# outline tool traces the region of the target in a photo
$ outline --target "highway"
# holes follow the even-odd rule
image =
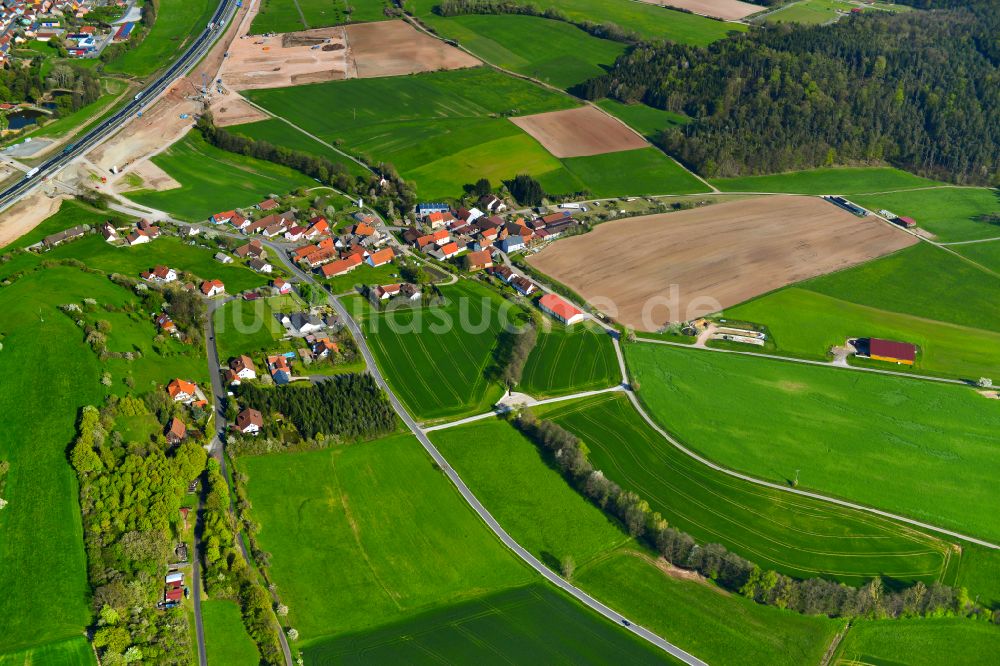
[[[206,28],[176,61],[121,109],[60,153],[53,156],[37,167],[37,171],[0,192],[0,212],[15,203],[46,178],[53,175],[69,163],[117,131],[132,117],[153,101],[177,78],[187,73],[209,50],[217,39],[224,31],[226,25],[236,12],[238,0],[222,0],[211,20],[214,29]]]

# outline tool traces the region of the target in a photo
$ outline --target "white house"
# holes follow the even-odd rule
[[[254,258],[249,260],[247,265],[252,269],[258,272],[270,274],[274,269],[271,264],[265,260],[257,258]]]

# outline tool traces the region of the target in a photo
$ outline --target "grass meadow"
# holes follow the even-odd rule
[[[238,299],[225,304],[214,312],[214,321],[218,354],[221,361],[225,362],[230,358],[243,354],[251,355],[271,349],[286,334],[286,330],[274,316],[275,312],[270,303],[271,299],[260,299],[253,301]]]
[[[281,145],[291,150],[297,150],[318,157],[328,159],[334,163],[343,165],[350,174],[363,176],[369,173],[364,167],[325,146],[309,136],[296,130],[280,119],[274,118],[245,124],[238,126],[238,133],[253,139],[269,142],[276,145]]]
[[[938,374],[974,380],[981,376],[1000,377],[1000,333],[893,312],[858,304],[798,287],[788,287],[725,310],[725,317],[767,325],[778,354],[821,360],[828,358],[828,350],[835,345],[842,345],[848,337],[877,337],[894,340],[904,340],[917,345],[920,350],[913,371],[925,374]],[[885,364],[881,367],[906,371],[904,366]]]
[[[152,28],[142,42],[136,47],[127,51],[119,58],[105,65],[105,71],[141,77],[146,77],[163,67],[199,34],[203,31],[211,18],[217,5],[210,0],[160,0],[156,19]]]
[[[650,147],[591,156],[562,159],[563,164],[595,197],[608,198],[624,194],[641,195],[708,192],[710,188],[657,148]]]
[[[818,661],[839,623],[816,617],[807,617],[759,606],[747,600],[721,592],[711,584],[673,578],[660,569],[648,552],[594,505],[569,486],[555,469],[547,465],[537,447],[502,420],[488,420],[431,433],[432,440],[497,520],[518,542],[557,571],[563,558],[570,557],[575,561],[574,583],[620,612],[709,663],[727,664],[744,663],[798,664]]]
[[[973,545],[967,545],[964,549],[958,574],[957,585],[972,591],[973,598],[978,598],[979,602],[993,608],[1000,608],[1000,551]]]
[[[613,663],[646,664],[675,663],[667,654],[618,628],[547,585],[537,583],[428,611],[417,616],[368,631],[336,638],[305,650],[306,662],[313,663],[365,664],[378,663],[436,664],[447,663]]]
[[[280,465],[275,456],[241,457],[236,465],[249,475],[248,491],[256,520],[263,526],[258,536],[263,548],[271,553],[270,573],[290,611],[288,622],[300,631],[302,646],[320,641],[321,637],[365,630],[375,625],[531,582],[533,575],[510,554],[467,507],[446,478],[437,471],[414,437],[401,435],[364,443],[310,452],[281,455]]]
[[[1000,419],[1000,403],[987,400],[965,387],[738,355],[681,349],[643,343],[626,345],[626,356],[640,395],[655,419],[689,446],[721,464],[777,482],[791,483],[797,476],[800,486],[906,515],[936,525],[995,540],[1000,536],[1000,520],[989,509],[1000,468],[1000,454],[995,445]]]
[[[519,390],[536,397],[542,397],[603,388],[617,384],[621,379],[611,338],[599,327],[588,324],[571,327],[553,324],[550,330],[539,330],[536,346],[532,351],[525,365]]]
[[[842,194],[847,195],[895,190],[909,190],[934,186],[941,184],[892,167],[838,167],[834,168],[821,168],[769,175],[711,179],[711,183],[724,192],[751,192],[809,194]]]
[[[890,11],[899,12],[912,10],[910,6],[878,2],[871,5],[861,5],[841,0],[804,0],[790,5],[785,8],[768,15],[765,20],[770,23],[788,23],[792,22],[813,25],[823,24],[836,21],[845,14],[850,13],[853,9],[860,8],[866,11]]]
[[[97,663],[93,650],[82,632],[80,635],[64,640],[29,648],[19,651],[0,655],[0,666],[32,666],[36,664],[48,666],[91,666]]]
[[[253,664],[259,662],[260,658],[259,652],[255,644],[248,634],[242,620],[240,607],[234,602],[223,599],[202,601],[201,605],[207,655],[210,664]]]
[[[985,622],[976,622],[960,618],[932,618],[928,619],[905,619],[892,622],[861,620],[853,624],[838,649],[833,663],[837,666],[851,666],[857,664],[875,664],[917,666],[935,666],[939,664],[986,664],[994,660],[988,656],[1000,654],[1000,628]]]
[[[853,201],[873,211],[887,209],[898,215],[914,217],[920,227],[935,234],[937,240],[944,242],[973,240],[1000,236],[1000,225],[976,220],[979,215],[1000,211],[1000,190],[988,188],[966,187],[942,187],[917,191],[895,192],[854,197]]]
[[[659,109],[640,103],[626,104],[614,99],[607,98],[598,101],[597,105],[603,109],[621,120],[650,140],[656,139],[664,130],[686,124],[690,119],[681,114]]]
[[[221,209],[247,207],[255,204],[273,194],[282,195],[299,187],[315,184],[313,180],[298,172],[283,166],[228,152],[209,145],[196,130],[191,130],[183,139],[151,159],[180,183],[182,187],[161,191],[142,190],[129,192],[126,196],[140,204],[165,211],[187,220],[202,221]]]
[[[723,38],[731,31],[747,31],[746,25],[718,21],[697,15],[673,10],[649,4],[624,0],[539,0],[533,3],[540,10],[553,9],[561,11],[569,20],[577,22],[614,23],[623,28],[637,33],[646,40],[666,39],[685,44],[705,45]],[[408,0],[405,4],[406,8],[422,19],[430,14],[436,0]]]
[[[349,3],[344,0],[263,0],[260,10],[252,23],[249,33],[253,34],[293,32],[308,29],[352,23],[386,20],[383,9],[392,4],[385,0],[355,0]]]
[[[1000,240],[986,242],[953,246],[950,249],[998,274],[1000,274]],[[1000,227],[998,227],[996,233],[1000,234]]]
[[[513,15],[463,15],[445,18],[429,12],[422,19],[442,37],[456,40],[465,48],[490,63],[542,81],[560,88],[567,89],[603,74],[627,48],[625,44],[595,37],[566,22],[531,16]]]
[[[761,565],[800,578],[819,576],[841,580],[856,587],[876,575],[904,582],[950,580],[954,577],[951,544],[886,520],[769,490],[719,474],[684,455],[643,422],[625,396],[606,395],[542,408],[535,411],[577,435],[588,446],[593,464],[612,480],[647,500],[670,524],[693,535],[700,543],[716,542]]]
[[[487,378],[487,372],[493,360],[492,353],[502,326],[501,316],[517,317],[519,313],[489,289],[467,280],[440,288],[447,302],[440,306],[401,309],[377,313],[360,297],[346,304],[353,308],[373,354],[387,380],[404,404],[418,419],[433,420],[485,412],[503,395],[503,389],[499,382]]]

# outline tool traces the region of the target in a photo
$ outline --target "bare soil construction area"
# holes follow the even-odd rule
[[[510,118],[511,121],[534,138],[553,155],[560,158],[588,156],[641,148],[649,145],[643,138],[619,121],[591,106],[584,106],[578,108]]]
[[[693,13],[729,21],[738,21],[750,15],[764,11],[766,7],[736,0],[639,0],[650,4],[671,7],[687,10]]]
[[[601,224],[589,233],[560,240],[527,259],[532,266],[579,293],[595,307],[624,324],[643,331],[657,330],[669,322],[690,320],[726,308],[785,285],[847,267],[890,253],[918,242],[914,237],[872,217],[859,218],[815,196],[771,196],[723,203],[687,211],[639,217]]]
[[[404,20],[352,24],[347,27],[348,55],[354,62],[354,76],[364,78],[407,75],[414,73],[475,67],[481,64],[478,59],[419,31]]]

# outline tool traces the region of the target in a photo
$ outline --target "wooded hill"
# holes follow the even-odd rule
[[[640,45],[619,59],[608,73],[585,83],[575,92],[591,100],[608,96],[627,102],[641,101],[657,108],[686,113],[694,122],[662,133],[661,146],[706,177],[768,173],[827,165],[886,161],[919,174],[961,183],[990,184],[1000,181],[1000,35],[1000,16],[988,0],[968,0],[969,6],[894,14],[873,12],[847,17],[833,25],[809,27],[788,24],[768,25],[719,41],[706,48],[674,44]],[[913,0],[906,4],[925,5],[927,0]]]

